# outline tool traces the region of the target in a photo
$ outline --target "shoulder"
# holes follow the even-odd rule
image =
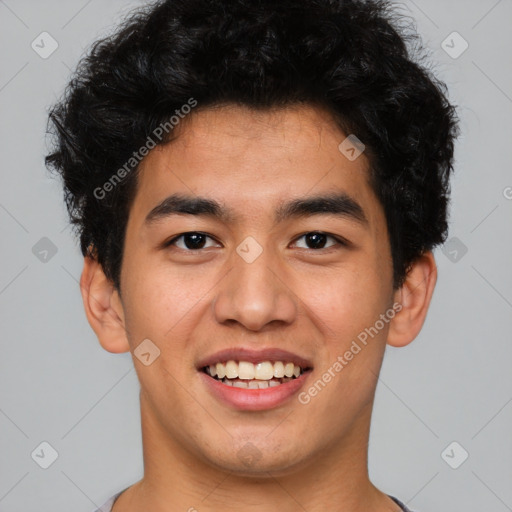
[[[122,489],[124,490],[118,492],[109,498],[100,508],[96,510],[92,512],[111,512],[114,502],[125,489]]]
[[[391,499],[401,507],[403,512],[415,512],[406,507],[406,505],[396,498],[390,495],[388,495]]]

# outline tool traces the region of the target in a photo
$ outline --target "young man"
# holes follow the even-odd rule
[[[387,4],[375,1],[311,0],[169,0],[150,5],[126,21],[117,33],[95,45],[50,117],[56,132],[55,146],[46,163],[63,176],[69,213],[79,232],[84,261],[81,286],[86,315],[104,350],[115,353],[131,351],[139,380],[145,477],[109,500],[100,510],[119,512],[317,511],[356,512],[407,511],[405,504],[376,488],[368,479],[367,448],[374,395],[386,344],[398,347],[410,343],[422,328],[437,278],[432,248],[444,241],[453,146],[458,130],[455,112],[443,93],[444,86],[409,57],[405,41],[415,37],[402,31]]]

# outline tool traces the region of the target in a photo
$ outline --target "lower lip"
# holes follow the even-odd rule
[[[298,377],[278,386],[261,389],[253,389],[239,388],[227,385],[211,377],[202,371],[199,371],[201,377],[207,387],[215,397],[229,406],[241,410],[250,410],[254,411],[271,409],[279,406],[292,398],[304,385],[311,371],[307,371]]]

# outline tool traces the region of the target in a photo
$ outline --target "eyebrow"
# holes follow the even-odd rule
[[[295,199],[279,205],[275,212],[275,222],[279,223],[291,218],[305,217],[315,215],[333,215],[355,221],[363,225],[368,225],[368,221],[363,209],[357,201],[345,193],[334,193],[325,195],[309,196]],[[145,225],[150,225],[170,216],[184,214],[189,215],[213,217],[225,223],[233,223],[238,217],[232,209],[212,199],[202,197],[179,194],[173,194],[162,201],[151,210],[147,215],[144,222]]]

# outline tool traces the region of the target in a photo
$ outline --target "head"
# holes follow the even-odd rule
[[[174,0],[154,3],[130,17],[113,36],[97,42],[79,65],[62,101],[49,114],[56,138],[46,163],[63,177],[68,210],[79,235],[84,262],[81,286],[87,316],[103,347],[110,352],[133,351],[146,418],[183,451],[213,466],[250,473],[289,471],[328,453],[333,447],[365,445],[375,386],[386,344],[402,346],[414,340],[423,325],[437,277],[432,249],[446,239],[449,184],[457,126],[455,111],[446,98],[444,85],[410,53],[421,50],[416,35],[406,32],[386,2],[319,0],[273,2],[269,0]],[[253,351],[268,350],[268,358],[287,361],[276,349],[292,353],[304,372],[301,391],[278,403],[237,408],[210,390],[204,367],[233,358],[221,351],[243,349],[249,362]],[[135,354],[144,339],[160,355],[146,367]],[[239,454],[249,440],[258,449],[257,461],[248,468]]]

